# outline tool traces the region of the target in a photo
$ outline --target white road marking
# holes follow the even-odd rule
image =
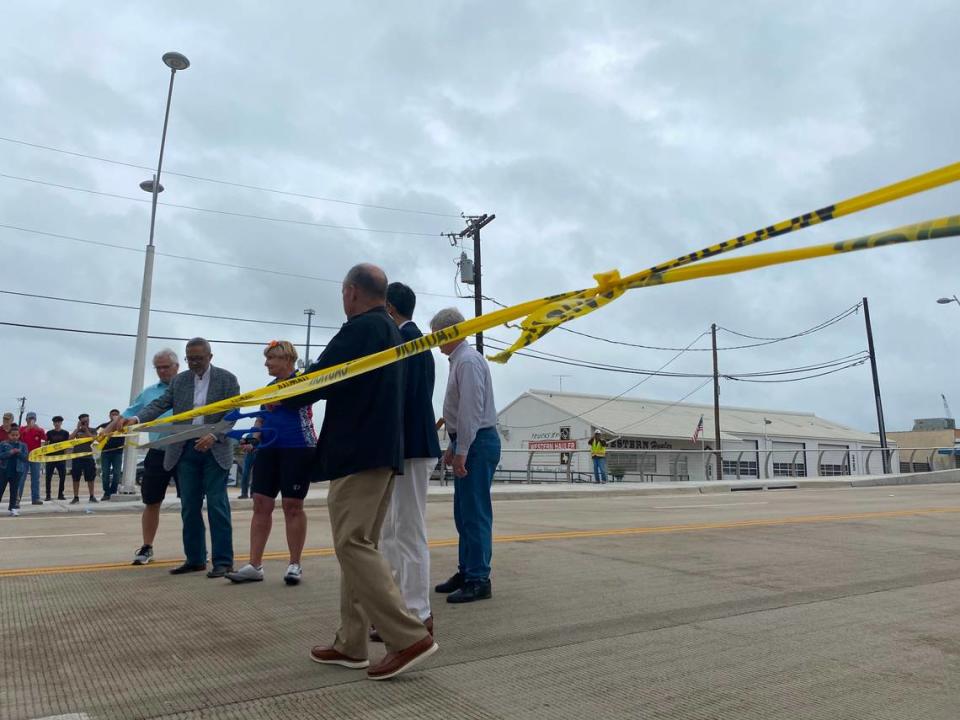
[[[94,533],[76,533],[70,534],[48,535],[22,536],[10,536],[0,537],[0,540],[16,540],[35,539],[58,538],[74,537],[95,536],[105,536],[107,533],[99,532]]]
[[[713,507],[728,507],[754,505],[762,505],[769,504],[765,501],[760,502],[739,502],[712,504],[697,504],[687,505],[665,506],[654,506],[654,509],[693,509]]]

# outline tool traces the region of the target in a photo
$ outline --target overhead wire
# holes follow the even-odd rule
[[[136,333],[124,333],[113,331],[105,331],[81,329],[4,321],[0,321],[0,325],[28,329],[64,332],[70,333],[90,335],[120,337],[137,338]],[[239,345],[264,346],[269,342],[265,340],[259,341],[223,340],[208,339],[210,343]],[[148,335],[148,340],[187,341],[192,338],[181,337]],[[310,347],[327,347],[322,343],[318,343]],[[305,346],[305,343],[293,343],[298,346]]]
[[[316,227],[327,229],[335,229],[407,236],[428,237],[439,237],[441,233],[431,233],[375,228],[369,228],[358,226],[349,226],[286,218],[259,215],[247,213],[158,201],[157,205],[199,212],[266,221]],[[152,203],[151,199],[136,197],[101,191],[4,173],[0,173],[0,178],[25,182],[72,191],[142,203]]]
[[[774,338],[759,338],[743,335],[751,339],[764,340],[761,342],[731,346],[718,346],[717,351],[723,351],[745,349],[758,347],[777,343],[805,336],[822,330],[845,319],[858,311],[862,303],[858,301],[854,306],[808,329],[786,336]],[[562,325],[555,328],[565,332],[615,345],[661,351],[670,351],[675,352],[683,349],[676,347],[656,346],[611,339],[575,330]],[[481,295],[483,299],[505,308],[509,307],[492,297]],[[688,348],[687,352],[712,352],[712,347],[706,348]],[[718,329],[726,329],[718,326]],[[734,334],[740,334],[727,330]]]
[[[151,313],[169,314],[174,315],[232,321],[291,327],[307,327],[307,323],[298,323],[247,318],[242,317],[228,316],[151,308]],[[139,310],[139,306],[133,305],[127,305],[97,301],[86,300],[0,289],[0,294],[37,299],[56,301],[120,309]],[[315,324],[311,324],[312,328],[321,329],[338,330],[340,326],[331,326]]]
[[[639,381],[619,394],[608,399],[587,410],[580,414],[575,413],[566,418],[528,426],[519,426],[502,424],[503,427],[507,427],[511,429],[529,429],[551,425],[573,419],[585,419],[583,416],[619,399],[628,393],[634,390],[655,375],[651,373]],[[657,372],[661,371],[685,353],[687,349],[683,349],[661,366]],[[693,340],[688,346],[688,348],[692,346],[708,333],[704,331]]]
[[[740,377],[732,377],[728,379],[740,382],[769,383],[781,383],[796,382],[826,376],[850,368],[862,365],[869,361],[869,356],[861,359],[825,372],[794,378],[768,380]]]
[[[243,265],[188,256],[165,252],[155,251],[155,255],[197,263],[218,266],[286,277],[311,280],[338,285],[342,285],[342,280],[255,266]],[[144,253],[143,249],[108,242],[92,240],[75,236],[38,230],[10,224],[0,223],[1,228],[92,245],[139,253]],[[419,295],[449,298],[457,298],[453,295],[420,291]]]
[[[282,195],[365,208],[404,213],[459,219],[460,215],[430,211],[358,202],[272,188],[207,177],[179,172],[167,169],[164,174],[205,182]],[[89,154],[77,152],[55,147],[8,137],[0,137],[0,141],[17,144],[29,147],[121,166],[145,170],[153,172],[155,168]]]
[[[687,378],[712,378],[714,374],[675,372],[667,372],[593,362],[570,357],[527,348],[514,354],[536,359],[584,368],[632,374],[659,375],[664,377]],[[822,369],[834,366],[865,355],[868,351],[862,350],[852,354],[808,365],[772,370],[746,372],[720,373],[719,377],[729,379],[783,375]],[[485,340],[489,340],[496,346],[505,347],[509,344],[497,338],[485,336]]]
[[[708,379],[677,400],[672,402],[659,410],[647,416],[613,431],[615,433],[619,435],[628,429],[645,422],[663,413],[679,404],[709,384],[712,380]]]

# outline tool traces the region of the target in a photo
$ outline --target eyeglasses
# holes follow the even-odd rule
[[[201,362],[207,359],[209,357],[206,355],[199,355],[201,356],[193,355],[186,355],[185,358],[188,362]]]

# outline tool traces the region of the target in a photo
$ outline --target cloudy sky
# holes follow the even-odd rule
[[[953,76],[960,63],[960,11],[951,0],[911,2],[483,2],[440,0],[402,3],[222,2],[161,4],[36,2],[7,7],[0,33],[5,59],[0,84],[0,229],[2,322],[101,332],[136,333],[137,310],[25,297],[19,293],[137,306],[150,216],[149,196],[137,187],[156,165],[169,73],[159,58],[168,49],[187,54],[193,65],[176,77],[164,167],[162,202],[220,212],[165,206],[158,208],[153,308],[266,321],[250,322],[154,312],[150,334],[263,343],[275,338],[305,339],[303,308],[316,308],[313,344],[325,342],[343,320],[338,283],[352,263],[371,260],[420,293],[417,318],[424,327],[434,311],[453,304],[472,314],[471,288],[455,283],[458,249],[440,234],[463,229],[460,213],[497,213],[483,234],[484,294],[508,304],[590,284],[592,273],[618,268],[623,274],[960,159],[959,101]],[[709,348],[710,323],[764,339],[794,335],[870,298],[888,429],[908,429],[913,418],[942,415],[941,392],[960,407],[955,365],[960,307],[936,305],[936,298],[960,292],[958,240],[942,240],[637,291],[571,326],[574,330],[638,346]],[[3,410],[23,394],[46,426],[52,414],[102,416],[128,399],[134,347],[133,338],[15,327],[0,325],[6,367],[0,378]],[[866,431],[876,427],[869,366],[863,365],[806,381],[768,384],[722,381],[723,404],[812,412]],[[820,364],[866,349],[863,316],[858,314],[800,339],[720,352],[721,372],[734,374]],[[756,252],[833,241],[959,212],[960,186],[954,185],[770,241]],[[500,407],[530,387],[619,394],[644,376],[518,357],[492,371]],[[587,363],[657,370],[678,354],[555,332],[535,349]],[[236,373],[244,390],[265,384],[260,345],[214,343],[215,363]],[[629,396],[710,403],[712,388],[697,377],[653,377]],[[665,367],[686,374],[711,373],[710,353],[691,350]],[[722,330],[720,347],[755,343]],[[114,163],[32,147],[24,142],[99,157]],[[150,353],[168,344],[182,353],[182,341],[151,340]],[[503,327],[489,335],[508,341],[516,332]],[[446,381],[446,362],[438,355],[438,385]]]

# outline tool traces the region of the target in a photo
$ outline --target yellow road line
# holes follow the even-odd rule
[[[781,518],[639,527],[545,532],[494,536],[494,543],[534,542],[556,540],[601,538],[748,528],[895,518],[953,513],[960,513],[960,507],[943,507],[906,510],[785,517]],[[125,563],[97,563],[77,565],[0,570],[0,578],[103,571],[108,570],[139,570],[143,568]],[[303,557],[328,557],[334,555],[334,548],[325,547],[303,550]],[[459,544],[456,538],[433,540],[429,544],[431,548],[454,547]],[[264,560],[281,560],[289,557],[285,551],[264,553]],[[156,567],[176,567],[183,560],[164,560],[150,564]],[[248,560],[250,555],[237,555],[236,560]]]

